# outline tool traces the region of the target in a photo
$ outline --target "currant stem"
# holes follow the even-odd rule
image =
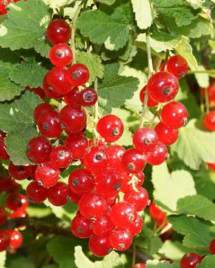
[[[73,54],[73,62],[76,63],[76,49],[75,42],[76,26],[76,22],[80,13],[80,12],[82,8],[82,4],[80,4],[77,8],[74,15],[72,22],[72,31],[71,46]]]
[[[206,112],[208,113],[210,110],[210,106],[209,97],[208,88],[205,88],[205,98]]]

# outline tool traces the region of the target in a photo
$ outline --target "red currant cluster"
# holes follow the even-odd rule
[[[6,15],[8,11],[7,8],[8,5],[13,2],[15,3],[21,0],[0,0],[0,17],[2,15]]]

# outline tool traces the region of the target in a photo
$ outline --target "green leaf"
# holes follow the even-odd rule
[[[106,47],[111,50],[117,50],[125,46],[129,38],[129,28],[127,16],[127,5],[124,5],[125,9],[125,12],[121,12],[119,8],[115,10],[115,12],[109,15],[99,10],[94,10],[83,12],[80,16],[77,21],[77,26],[80,31],[82,35],[89,38],[91,42],[100,45],[105,43]]]
[[[30,163],[30,162],[26,155],[26,147],[28,142],[32,137],[37,136],[37,132],[34,125],[33,116],[33,112],[36,106],[39,104],[40,100],[36,95],[30,92],[27,92],[11,104],[0,104],[0,128],[7,133],[6,143],[8,152],[10,156],[11,161],[15,164],[20,165],[24,165]]]
[[[165,257],[175,261],[175,260],[179,260],[183,257],[185,253],[189,252],[189,249],[185,248],[180,242],[176,241],[167,240],[167,242],[166,240],[160,249],[159,248],[159,252],[162,256],[163,254]]]
[[[135,14],[135,18],[137,23],[137,26],[141,29],[146,29],[151,26],[151,25],[153,21],[153,17],[152,10],[150,5],[150,1],[148,0],[131,0],[133,8]]]
[[[68,219],[70,220],[75,216],[77,209],[77,205],[71,202],[66,202],[68,203],[64,206],[62,207],[52,205],[50,202],[46,201],[45,204],[47,207],[51,209],[51,210],[57,218],[61,219],[65,218],[67,221]]]
[[[82,52],[78,51],[76,56],[78,64],[79,63],[85,64],[88,68],[90,73],[90,78],[89,82],[90,84],[95,81],[96,78],[103,78],[104,72],[104,66],[102,65],[101,58],[97,55],[93,54],[89,52]]]
[[[7,262],[7,266],[5,267],[10,268],[15,268],[19,267],[26,268],[36,268],[36,267],[30,258],[18,256],[11,258],[10,260],[10,257],[8,261]]]
[[[205,197],[200,195],[195,195],[197,196],[188,196],[179,200],[178,199],[177,207],[177,211],[182,214],[186,214],[196,216],[203,219],[211,221],[215,221],[215,204],[213,204],[210,200]]]
[[[83,252],[82,248],[80,246],[76,246],[75,249],[75,263],[77,267],[77,268],[81,268],[85,267],[90,268],[123,268],[127,267],[125,265],[127,262],[126,256],[123,254],[120,255],[114,251],[104,257],[102,261],[99,261],[93,262],[87,258],[87,257]]]
[[[197,128],[195,119],[194,121],[193,119],[188,125],[180,130],[180,134],[179,137],[178,142],[171,147],[173,151],[177,153],[178,157],[188,166],[192,169],[197,170],[198,170],[202,162],[211,163],[215,162],[215,155],[214,151],[215,143],[215,134],[209,132],[203,131]]]
[[[210,268],[215,267],[215,255],[208,255],[210,256],[205,256],[201,262],[198,266],[198,268]]]
[[[167,167],[166,163],[162,164],[162,165],[153,167],[152,178],[152,182],[154,186],[154,190],[155,189],[153,194],[156,201],[158,201],[164,205],[171,210],[176,211],[177,203],[178,200],[183,197],[190,195],[194,195],[196,194],[195,185],[191,174],[185,170],[181,170],[175,171],[170,174]],[[169,191],[167,195],[167,189],[174,189],[174,191]]]
[[[180,268],[179,264],[172,264],[162,261],[164,262],[161,262],[157,260],[149,260],[148,262],[147,260],[146,266],[147,264],[147,268]]]
[[[20,1],[16,6],[12,5],[8,14],[8,15],[1,26],[0,37],[0,47],[7,47],[11,49],[11,50],[35,48],[38,50],[38,47],[45,46],[45,39],[44,34],[46,25],[44,23],[48,20],[44,18],[49,16],[48,7],[40,0],[30,0],[26,1]]]
[[[76,0],[43,0],[46,4],[47,5],[51,8],[54,9],[58,9],[68,5],[74,2]]]
[[[108,5],[110,5],[114,4],[116,0],[97,0],[97,2]]]

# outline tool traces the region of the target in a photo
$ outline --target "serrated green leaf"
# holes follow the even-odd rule
[[[165,256],[165,257],[175,261],[176,260],[180,260],[183,256],[185,253],[189,252],[189,249],[185,248],[180,242],[176,241],[166,240],[168,241],[165,241],[160,249],[159,248],[159,253]]]
[[[149,260],[148,262],[147,260],[146,266],[147,264],[147,268],[180,268],[179,264],[176,263],[174,264],[175,263],[171,264],[163,261],[153,260]]]
[[[191,215],[196,216],[203,219],[211,221],[215,221],[215,206],[210,200],[203,196],[199,195],[194,195],[196,196],[188,196],[183,198],[179,200],[178,199],[177,208],[178,213]]]
[[[150,2],[149,0],[131,0],[133,8],[135,14],[135,18],[137,23],[137,26],[141,29],[146,29],[151,26],[153,20],[153,16],[151,7]]]
[[[210,268],[215,267],[215,256],[213,255],[208,255],[210,256],[205,256],[201,262],[198,266],[198,268]]]
[[[26,155],[26,147],[28,142],[32,137],[37,136],[37,132],[35,126],[34,127],[33,114],[34,108],[40,103],[40,99],[34,94],[30,92],[27,92],[11,104],[3,103],[5,104],[0,104],[0,129],[4,130],[7,134],[6,140],[7,150],[10,156],[11,161],[15,164],[20,165],[24,165],[30,163],[30,162]]]
[[[77,62],[80,63],[84,64],[88,67],[90,74],[90,78],[89,82],[90,84],[95,81],[96,78],[103,78],[104,72],[104,67],[102,64],[101,58],[97,55],[93,54],[89,52],[84,52],[78,51],[76,55]]]
[[[44,32],[45,32],[44,18],[49,15],[48,7],[40,0],[30,0],[26,1],[20,1],[16,6],[12,5],[8,14],[1,27],[2,28],[0,36],[0,47],[10,48],[11,50],[35,48],[39,47],[44,46],[45,42]]]
[[[176,211],[177,203],[178,200],[183,197],[190,195],[194,195],[196,194],[195,185],[192,176],[188,171],[182,170],[175,171],[170,174],[167,167],[166,163],[162,164],[162,165],[153,167],[152,177],[152,181],[154,188],[155,189],[153,194],[155,199],[164,205],[171,210]],[[174,191],[169,191],[167,195],[166,190],[167,189],[174,189]]]
[[[172,150],[177,153],[178,157],[188,166],[192,169],[197,170],[198,170],[202,162],[211,163],[215,162],[215,154],[214,150],[215,144],[215,134],[209,132],[203,131],[197,128],[195,119],[194,121],[193,119],[188,125],[180,130],[180,133],[179,138],[177,143],[172,146]]]

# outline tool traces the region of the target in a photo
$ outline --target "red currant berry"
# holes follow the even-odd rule
[[[106,235],[99,236],[93,235],[89,237],[89,248],[90,250],[95,256],[100,257],[106,256],[106,255],[110,253],[112,249],[110,245],[109,239],[110,238]]]
[[[215,171],[215,163],[207,163],[209,169],[213,171]]]
[[[68,193],[70,200],[76,204],[78,204],[79,201],[81,197],[81,195],[76,194],[73,192],[68,188]]]
[[[32,178],[34,174],[35,168],[35,167],[30,165],[28,166],[17,166],[15,165],[11,162],[10,162],[8,171],[9,171],[10,176],[18,180],[22,180],[26,178]]]
[[[46,96],[46,97],[56,99],[60,99],[62,96],[62,94],[56,92],[56,91],[53,85],[48,81],[49,75],[49,73],[47,73],[44,78],[43,83],[43,89]]]
[[[168,126],[172,128],[178,129],[179,128],[185,126],[186,122],[187,124],[188,117],[188,113],[185,107],[182,103],[173,101],[169,103],[164,106],[161,114],[162,122],[163,123]]]
[[[15,211],[21,208],[21,209],[26,210],[29,205],[29,203],[27,197],[24,195],[16,193],[11,193],[7,198],[6,203],[6,207],[10,209],[11,210]]]
[[[50,43],[55,44],[60,43],[64,43],[68,42],[71,37],[71,30],[69,24],[62,19],[56,19],[52,21],[51,21],[48,27],[46,32],[46,36]]]
[[[15,251],[22,246],[23,242],[23,238],[22,233],[17,230],[7,230],[9,237],[9,249]]]
[[[129,202],[121,202],[114,205],[113,206],[110,213],[110,218],[114,226],[122,228],[128,228],[132,223],[135,219],[137,215],[136,211],[133,205],[128,203]]]
[[[184,255],[180,262],[180,267],[183,268],[196,268],[197,266],[201,261],[203,257],[195,253],[189,253],[185,255]]]
[[[169,58],[166,64],[166,67],[167,71],[173,74],[178,78],[180,79],[181,78],[188,72],[189,68],[187,61],[182,56],[178,55],[174,55]]]
[[[166,215],[166,213],[159,208],[155,203],[151,203],[150,208],[149,206],[149,211],[150,215],[152,218],[152,219],[156,221],[159,226],[164,225],[164,224],[167,220]]]
[[[45,137],[40,136],[38,137],[32,138],[29,142],[27,148],[27,155],[29,159],[33,162],[37,163],[41,163],[46,161],[49,160],[49,156],[51,151],[51,145],[49,142]]]
[[[73,57],[72,51],[70,47],[66,44],[64,43],[60,43],[55,45],[50,49],[49,56],[49,58],[52,64],[59,67],[63,67],[72,63]]]
[[[146,153],[150,151],[155,148],[155,147],[158,142],[158,137],[156,132],[155,131],[155,130],[148,128],[139,128],[134,134],[133,139],[133,143],[137,150],[141,152],[142,153]]]
[[[100,216],[104,215],[107,210],[107,204],[106,200],[102,197],[98,195],[91,193],[87,193],[89,194],[84,194],[81,198],[78,204],[80,212],[83,216],[90,219],[91,218],[102,217]]]
[[[203,124],[205,128],[206,129],[210,131],[215,131],[215,111],[211,111],[209,112],[204,116],[203,120]]]
[[[136,192],[135,190],[127,192],[124,197],[124,200],[128,202],[130,204],[134,205],[134,206],[137,211],[141,211],[145,209],[148,204],[149,200],[149,196],[148,193],[145,188],[139,187]]]
[[[35,172],[35,179],[42,187],[47,188],[53,187],[57,182],[59,178],[60,174],[60,173],[59,169],[52,168],[48,163],[43,163],[45,164],[38,165]]]
[[[52,187],[48,189],[48,199],[51,204],[55,206],[64,206],[67,202],[68,191],[68,187],[65,183],[61,182],[58,182]]]
[[[122,160],[124,166],[127,172],[132,173],[137,173],[144,169],[145,161],[145,157],[141,154],[135,149],[128,149],[124,154]]]
[[[90,220],[87,219],[78,213],[73,219],[71,223],[71,231],[73,235],[81,239],[90,237],[90,236],[92,233],[91,224]]]
[[[4,4],[0,4],[0,15],[6,15],[8,12],[7,8]]]
[[[107,163],[109,167],[115,166],[113,167],[117,168],[121,168],[122,164],[122,158],[125,152],[126,151],[124,147],[117,145],[111,145],[106,148],[106,153],[108,160],[107,160],[108,162]]]
[[[8,247],[10,242],[10,238],[7,231],[5,230],[0,230],[0,251],[4,251],[7,250]]]
[[[47,197],[47,189],[39,185],[36,181],[33,181],[27,186],[26,191],[27,195],[30,200],[36,203],[42,203]]]
[[[83,64],[73,64],[67,71],[67,76],[69,81],[73,88],[74,87],[75,87],[83,85],[88,82],[89,78],[89,71],[87,67]]]
[[[8,160],[9,158],[9,156],[6,150],[5,139],[5,135],[4,133],[0,131],[0,160]]]
[[[7,215],[4,209],[2,208],[0,208],[0,225],[1,225],[5,224],[7,219]]]
[[[71,151],[65,146],[56,146],[58,147],[53,147],[51,152],[50,155],[50,165],[54,168],[58,169],[63,168],[67,168],[71,163],[73,159],[73,157]]]
[[[66,140],[65,141],[65,147],[69,148],[69,149],[72,153],[74,159],[80,159],[85,155],[87,148],[89,144],[88,139],[84,136],[82,132],[80,133],[74,134],[70,134]]]
[[[163,143],[167,145],[170,145],[176,142],[178,138],[178,134],[179,134],[177,129],[172,128],[166,125],[161,122],[155,127],[155,130],[158,136],[159,140]]]
[[[156,101],[161,103],[169,101],[176,97],[177,92],[178,94],[179,84],[177,79],[173,74],[166,72],[161,71],[152,75],[148,82],[147,87],[148,93],[150,97]]]
[[[110,232],[113,228],[113,225],[109,217],[107,216],[109,215],[104,215],[96,219],[95,220],[92,224],[92,230],[95,235],[100,236]]]
[[[91,88],[87,88],[83,90],[80,93],[80,97],[81,105],[84,106],[91,106],[95,105],[95,104],[97,101],[97,94],[95,90]]]
[[[114,229],[110,234],[109,238],[110,242],[112,248],[119,251],[124,251],[128,249],[131,245],[133,241],[133,237],[131,233],[126,229]]]
[[[75,169],[70,175],[68,184],[71,191],[79,195],[85,193],[90,192],[92,189],[94,185],[94,179],[92,175],[89,170],[85,169]]]
[[[73,107],[73,108],[80,109],[81,107],[81,94],[78,88],[73,88],[68,94],[64,96],[64,99],[65,103]]]
[[[215,239],[211,241],[209,245],[209,252],[214,255],[215,255]]]
[[[67,105],[60,111],[60,117],[61,121],[65,128],[68,133],[78,133],[84,130],[86,126],[86,122],[87,118],[86,119],[86,114],[83,110],[79,109],[76,109],[71,106]]]
[[[39,119],[45,115],[45,114],[53,111],[52,107],[50,107],[52,106],[46,103],[42,103],[40,104],[35,108],[34,113],[34,119],[36,123],[37,123]]]
[[[97,130],[100,135],[108,142],[112,142],[116,141],[122,136],[124,128],[123,124],[121,120],[121,119],[114,115],[106,115],[99,120],[97,124]]]
[[[146,265],[143,263],[138,263],[133,266],[131,267],[134,268],[146,268]]]
[[[129,230],[133,236],[135,236],[139,234],[142,230],[143,226],[143,220],[138,214],[137,216],[133,222],[129,227]]]
[[[28,90],[32,92],[36,95],[38,96],[43,100],[44,100],[46,96],[44,90],[40,87],[36,88],[28,88]]]
[[[168,155],[168,151],[166,145],[160,142],[159,142],[152,151],[150,151],[147,155],[147,163],[151,164],[152,165],[160,165],[162,163],[167,159]]]
[[[19,187],[19,183],[18,185],[13,179],[6,177],[0,177],[0,192],[13,192],[18,191]]]
[[[158,105],[158,102],[152,99],[153,98],[149,95],[148,94],[147,105],[149,107],[154,107]],[[140,100],[144,105],[145,100],[145,96],[147,88],[147,86],[145,86],[140,92]]]

